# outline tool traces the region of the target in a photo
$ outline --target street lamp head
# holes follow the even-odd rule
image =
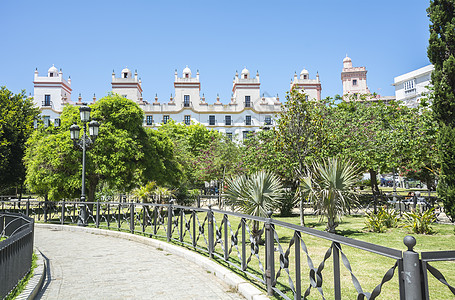
[[[89,128],[89,135],[94,138],[96,138],[98,136],[99,132],[99,128],[100,124],[97,121],[93,120],[88,124]]]
[[[91,108],[87,106],[82,106],[79,108],[80,112],[81,121],[83,122],[87,122],[89,121]]]
[[[71,138],[73,141],[77,141],[79,138],[80,133],[80,129],[78,125],[74,124],[71,127],[70,125],[70,130]]]

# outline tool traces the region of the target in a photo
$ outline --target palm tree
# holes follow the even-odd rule
[[[343,214],[352,206],[357,204],[357,195],[354,191],[353,186],[357,182],[360,175],[357,165],[350,161],[344,161],[333,158],[321,163],[314,163],[311,167],[307,168],[306,174],[300,177],[300,185],[297,193],[302,193],[310,201],[314,203],[317,213],[327,217],[327,231],[334,233],[340,219]]]
[[[132,192],[135,197],[139,199],[144,203],[148,202],[148,198],[152,195],[154,188],[155,190],[156,182],[152,181],[150,183],[149,181],[146,185],[135,188]]]
[[[232,177],[226,180],[226,192],[228,196],[226,203],[228,205],[232,205],[236,211],[253,216],[267,217],[267,212],[275,210],[283,196],[283,190],[281,181],[278,176],[268,171],[259,171],[250,175],[242,175],[232,178]],[[256,238],[257,242],[260,238],[261,234],[258,221],[253,221],[252,235]]]
[[[165,187],[162,187],[158,186],[154,189],[153,193],[158,199],[157,203],[164,203],[166,198],[169,199],[169,198],[174,196],[175,193],[174,190],[171,190]]]

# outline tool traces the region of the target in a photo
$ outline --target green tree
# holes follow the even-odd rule
[[[27,140],[33,131],[33,121],[37,118],[39,111],[34,105],[31,98],[27,98],[24,91],[18,94],[14,94],[5,87],[0,87],[0,104],[1,108],[0,113],[0,190],[15,187],[21,187],[25,179],[25,167],[23,163],[23,158],[25,154],[25,148]]]
[[[289,183],[293,182],[294,178],[294,172],[292,168],[293,164],[285,152],[280,149],[279,145],[276,141],[278,132],[274,130],[261,130],[249,136],[249,138],[243,141],[241,159],[243,165],[243,169],[248,173],[251,174],[261,170],[267,170],[272,171],[281,177],[281,178]]]
[[[357,166],[350,161],[344,161],[334,158],[325,160],[323,163],[315,162],[304,174],[299,181],[301,182],[299,192],[301,192],[313,202],[319,214],[327,217],[327,226],[326,230],[333,233],[338,225],[340,217],[351,207],[356,204],[356,195],[353,189],[354,184],[356,183],[361,175]]]
[[[224,135],[214,130],[210,130],[201,124],[185,125],[171,121],[160,127],[158,131],[163,133],[173,141],[176,159],[182,167],[184,175],[184,179],[181,184],[186,186],[181,189],[195,188],[203,186],[204,181],[219,180],[227,175],[237,173],[240,167],[238,162],[239,150],[236,144],[231,141]]]
[[[173,156],[173,145],[168,138],[160,133],[146,130],[142,125],[143,113],[139,106],[132,101],[114,94],[110,94],[92,105],[92,118],[96,119],[101,123],[99,135],[87,153],[86,170],[86,176],[88,183],[88,201],[94,201],[97,187],[101,182],[113,189],[126,192],[149,181],[155,181],[159,184],[177,182],[180,170]],[[27,184],[32,190],[45,196],[49,194],[50,200],[59,200],[63,198],[73,198],[79,194],[78,190],[81,185],[81,152],[74,149],[69,133],[69,128],[74,122],[82,126],[79,116],[79,112],[77,106],[66,106],[63,111],[61,117],[62,126],[58,129],[51,127],[43,131],[37,131],[28,146],[26,159],[27,169]]]
[[[278,144],[278,149],[284,153],[288,160],[288,167],[294,174],[294,182],[297,183],[297,174],[301,173],[306,164],[310,163],[314,160],[323,157],[326,150],[327,138],[325,129],[325,123],[328,118],[327,115],[330,104],[325,101],[308,100],[306,95],[296,90],[292,90],[286,94],[286,101],[281,112],[278,116],[277,124],[276,141]],[[300,215],[301,225],[304,225],[303,197],[300,197]]]
[[[381,101],[374,102],[368,101],[353,101],[347,102],[343,101],[336,106],[331,108],[331,115],[329,124],[326,128],[329,138],[329,150],[330,156],[345,157],[357,162],[361,171],[368,171],[372,180],[372,192],[377,195],[379,191],[377,184],[377,172],[386,172],[395,171],[400,167],[420,164],[426,154],[428,156],[428,147],[421,147],[428,134],[432,130],[431,123],[425,117],[421,117],[419,110],[410,108],[393,101],[386,104]],[[416,151],[420,151],[417,156]]]
[[[63,135],[62,131],[69,131],[69,122],[63,122],[61,128],[54,128],[52,124],[49,128],[44,129],[42,124],[40,124],[38,130],[34,131],[27,143],[27,148],[24,160],[26,167],[26,184],[29,190],[52,201],[57,201],[61,199],[74,198],[79,190],[81,185],[81,169],[80,156],[74,148],[73,144],[68,133]],[[61,119],[65,121],[65,117]]]
[[[427,10],[430,20],[430,34],[428,50],[428,55],[429,59],[434,66],[431,81],[434,87],[433,94],[433,109],[436,119],[440,124],[440,129],[437,142],[441,167],[439,181],[437,189],[438,195],[443,201],[446,214],[453,219],[455,218],[455,144],[454,140],[455,136],[455,2],[452,0],[437,0],[430,1],[430,5]]]

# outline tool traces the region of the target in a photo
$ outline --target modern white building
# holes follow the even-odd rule
[[[402,101],[406,105],[410,107],[417,107],[419,104],[421,98],[429,91],[428,87],[430,86],[431,80],[431,74],[434,69],[434,65],[429,65],[396,77],[394,79],[394,83],[392,84],[395,88],[395,92],[396,100]]]
[[[145,115],[144,126],[156,128],[172,119],[176,122],[189,125],[199,123],[210,129],[217,130],[239,140],[246,138],[248,134],[263,129],[267,129],[274,125],[274,116],[281,111],[282,103],[278,97],[266,97],[260,93],[260,79],[258,71],[253,78],[245,67],[239,75],[236,71],[232,84],[232,98],[222,101],[218,96],[214,104],[208,104],[203,93],[201,94],[201,86],[199,70],[194,77],[188,66],[183,69],[181,77],[179,77],[176,69],[174,76],[174,90],[169,99],[160,102],[157,96],[151,101],[143,100],[142,95],[142,83],[136,71],[133,78],[131,71],[127,68],[122,69],[120,78],[115,77],[115,70],[112,74],[112,92],[136,102],[143,110]],[[47,77],[39,77],[36,70],[34,84],[35,84],[34,95],[35,102],[40,109],[44,118],[53,120],[59,118],[65,104],[76,105],[83,105],[80,95],[77,102],[71,102],[71,80],[65,81],[62,77],[62,71],[58,73],[56,67],[50,67]],[[299,78],[295,75],[290,88],[296,88],[307,94],[310,99],[321,99],[321,84],[318,73],[315,79],[310,79],[308,71],[303,69]],[[93,102],[97,100],[94,96]]]

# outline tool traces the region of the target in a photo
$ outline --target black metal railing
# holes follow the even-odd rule
[[[28,217],[22,214],[9,212],[0,212],[0,299],[4,298],[13,290],[23,277],[30,272],[32,261],[34,230],[34,219]]]
[[[413,251],[412,237],[407,237],[404,241],[409,250],[403,251],[292,224],[269,218],[255,217],[234,212],[218,210],[211,207],[205,208],[187,207],[178,205],[150,203],[90,202],[83,203],[70,201],[50,202],[27,200],[20,205],[13,200],[1,201],[0,210],[22,212],[40,221],[62,224],[78,224],[80,205],[86,205],[88,213],[88,226],[118,230],[159,238],[185,246],[229,265],[264,287],[269,295],[275,294],[285,299],[305,299],[310,296],[325,299],[376,299],[386,287],[390,299],[414,299],[416,290],[423,296],[430,293],[426,277],[427,271],[448,287],[448,294],[455,294],[455,290],[447,281],[441,272],[427,263],[433,260],[455,260],[455,251],[424,252],[419,259],[419,254]],[[358,254],[369,264],[373,264],[375,268],[365,271]],[[421,274],[411,278],[407,274]]]

